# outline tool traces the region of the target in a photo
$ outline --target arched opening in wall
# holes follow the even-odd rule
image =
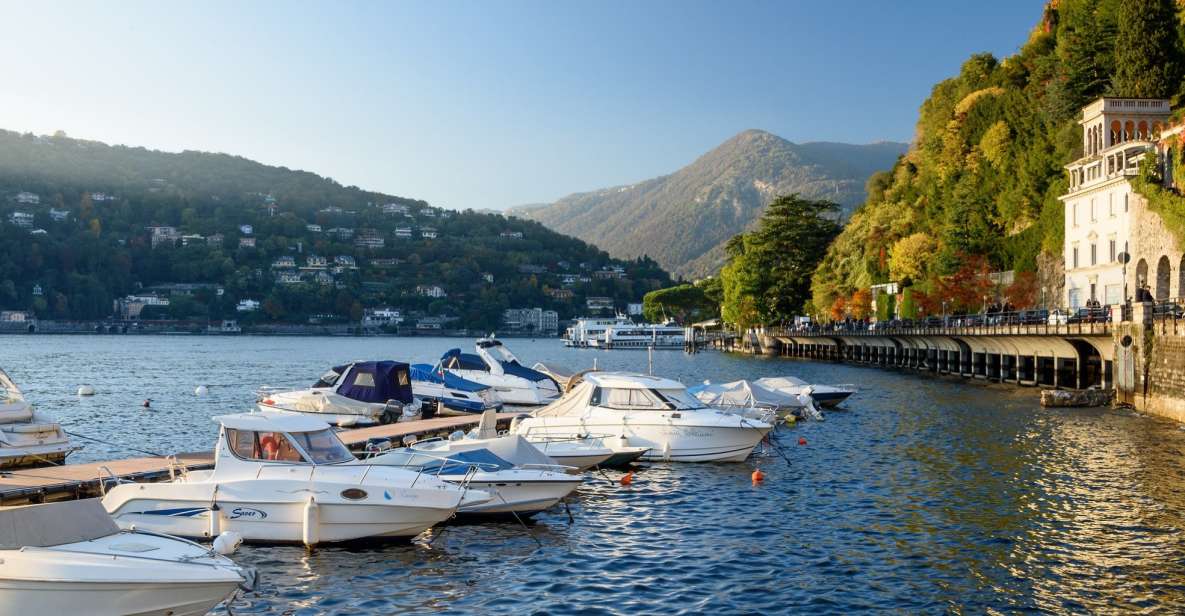
[[[965,341],[955,338],[953,339],[959,347],[957,368],[958,374],[962,375],[973,374],[972,368],[974,355],[969,345]]]
[[[1124,142],[1128,141],[1134,138],[1135,125],[1133,121],[1129,120],[1124,124]]]
[[[1063,386],[1070,386],[1084,389],[1093,386],[1102,386],[1103,382],[1104,366],[1101,355],[1093,345],[1083,340],[1075,339],[1066,340],[1074,347],[1078,355],[1076,366],[1067,366],[1067,372],[1062,374],[1060,381]],[[1111,344],[1110,339],[1107,344]]]
[[[1156,301],[1164,301],[1169,298],[1170,290],[1171,266],[1167,256],[1162,256],[1158,261],[1156,276],[1155,297]]]
[[[1149,283],[1148,274],[1148,265],[1145,259],[1141,258],[1138,262],[1136,269],[1136,284],[1137,288],[1141,288]]]
[[[1177,296],[1179,299],[1185,292],[1185,255],[1184,254],[1179,262]]]
[[[1162,126],[1160,122],[1154,122],[1152,125],[1152,138],[1158,138],[1162,130]]]
[[[1113,120],[1110,129],[1110,145],[1114,145],[1121,142],[1122,126],[1118,120]]]
[[[1138,125],[1138,139],[1143,140],[1148,140],[1150,136],[1148,128],[1148,125],[1146,121],[1141,121]]]

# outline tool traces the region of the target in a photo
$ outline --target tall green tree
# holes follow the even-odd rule
[[[1115,49],[1115,71],[1111,85],[1111,93],[1115,96],[1149,98],[1169,98],[1180,91],[1183,72],[1181,43],[1177,30],[1177,15],[1172,0],[1125,0],[1119,4]]]
[[[741,326],[787,321],[802,313],[804,305],[809,298],[811,276],[832,240],[838,235],[841,226],[834,220],[838,206],[832,202],[803,199],[797,195],[781,196],[769,205],[756,230],[733,237],[727,247],[731,259],[721,272],[723,292],[722,314],[725,320]]]

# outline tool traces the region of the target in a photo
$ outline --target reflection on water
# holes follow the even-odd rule
[[[592,473],[571,504],[574,521],[560,508],[539,516],[527,531],[513,523],[455,524],[436,529],[412,543],[317,549],[283,546],[244,547],[235,558],[260,568],[261,588],[235,602],[234,613],[385,614],[394,612],[571,613],[835,612],[887,609],[909,613],[1180,611],[1185,608],[1183,457],[1185,432],[1173,423],[1122,411],[1039,409],[1035,391],[959,383],[855,367],[704,353],[655,352],[655,371],[688,383],[791,374],[813,381],[858,383],[863,390],[825,420],[781,431],[770,450],[744,464],[651,465],[639,472],[630,488]],[[37,405],[54,413],[70,430],[151,451],[207,450],[217,432],[210,416],[247,409],[258,385],[307,386],[330,365],[353,359],[389,358],[428,362],[462,341],[439,339],[91,337],[0,337],[0,361]],[[646,353],[564,349],[557,340],[512,340],[509,346],[526,361],[542,360],[573,368],[646,369]],[[105,444],[88,442],[78,461],[136,455]],[[84,399],[72,395],[80,383],[94,384],[100,395]],[[763,486],[749,482],[754,465],[767,473]],[[211,388],[206,398],[192,395],[199,383]],[[153,410],[139,407],[149,397]]]

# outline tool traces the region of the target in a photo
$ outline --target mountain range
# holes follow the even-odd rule
[[[691,279],[715,274],[725,260],[724,246],[731,237],[755,225],[765,208],[776,196],[794,193],[813,199],[826,199],[838,203],[845,218],[865,197],[865,182],[874,172],[889,169],[908,146],[904,143],[884,142],[861,145],[826,142],[794,143],[762,130],[745,130],[674,173],[632,184],[573,194],[552,203],[521,206],[509,210],[514,215],[535,220],[556,231],[592,243],[617,258],[651,257],[669,272]]]

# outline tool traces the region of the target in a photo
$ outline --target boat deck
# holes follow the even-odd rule
[[[213,464],[213,452],[193,452],[178,454],[172,458],[160,457],[144,457],[65,465],[0,471],[0,507],[101,496],[104,488],[118,481],[154,482],[170,479],[170,465],[174,469],[197,470],[211,468]],[[346,445],[356,448],[373,439],[390,439],[397,445],[404,437],[413,436],[420,439],[446,435],[456,430],[474,426],[480,421],[478,416],[442,417],[341,431],[339,436]],[[503,429],[517,413],[498,413],[498,426]]]

